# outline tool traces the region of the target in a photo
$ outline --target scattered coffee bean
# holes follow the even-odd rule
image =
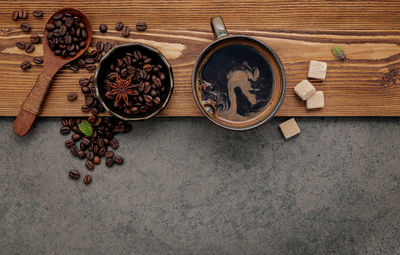
[[[78,156],[79,150],[75,145],[70,148],[71,153],[75,156]]]
[[[36,44],[40,43],[41,41],[41,37],[39,35],[35,34],[31,35],[30,39],[31,43]]]
[[[96,155],[95,157],[94,155],[93,163],[97,165],[99,165],[101,161],[100,157]]]
[[[87,64],[86,67],[87,70],[90,71],[95,71],[96,69],[96,65],[94,64]]]
[[[123,29],[124,25],[121,21],[120,21],[116,23],[115,28],[117,31],[121,31]]]
[[[19,15],[18,11],[13,11],[11,15],[11,19],[14,21],[17,21],[19,19]]]
[[[121,156],[116,156],[114,159],[114,163],[119,165],[123,164],[124,160]]]
[[[20,66],[22,68],[20,69],[26,70],[31,68],[31,63],[28,61],[23,61]]]
[[[71,129],[68,127],[64,127],[66,126],[62,127],[61,126],[60,133],[62,134],[66,134],[70,133]]]
[[[69,171],[69,177],[72,179],[79,179],[80,175],[79,171],[75,169],[73,169]]]
[[[25,23],[21,23],[20,27],[21,31],[26,32],[30,32],[31,30],[31,26],[29,24]]]
[[[27,11],[24,9],[20,9],[18,13],[19,13],[19,18],[22,19],[26,19],[27,17]]]
[[[83,105],[81,108],[81,111],[86,113],[90,111],[90,109],[87,105]]]
[[[69,93],[67,96],[67,100],[71,102],[75,101],[78,97],[78,94],[76,93]]]
[[[85,164],[86,168],[89,170],[94,170],[95,166],[93,162],[89,160],[87,160]]]
[[[108,158],[113,158],[114,156],[114,152],[112,151],[108,151],[105,153],[105,157]]]
[[[33,44],[29,43],[26,43],[25,46],[25,52],[27,53],[31,53],[33,52],[35,48]]]
[[[37,64],[42,64],[43,62],[43,58],[41,57],[34,57],[33,60],[34,63]]]
[[[65,141],[65,147],[70,148],[75,145],[75,141],[71,139],[69,139]]]
[[[100,32],[102,33],[106,33],[107,31],[107,25],[103,24],[102,23],[99,27]]]
[[[39,10],[34,10],[33,12],[33,16],[36,17],[42,17],[43,16],[43,12]]]
[[[78,152],[78,156],[81,160],[82,159],[86,157],[86,155],[85,151],[81,150]]]
[[[107,158],[105,164],[107,165],[105,166],[112,167],[114,163],[114,160],[111,158]]]
[[[87,185],[91,183],[92,179],[93,178],[89,175],[86,175],[83,179],[83,183]]]
[[[22,50],[25,50],[25,42],[18,41],[16,44],[16,47]]]
[[[139,22],[141,23],[137,23],[136,26],[137,31],[145,31],[147,28],[147,24],[144,22]]]
[[[130,33],[130,28],[128,26],[124,26],[121,33],[123,35],[121,36],[128,37],[129,37]]]
[[[111,145],[112,149],[116,150],[114,149],[118,149],[119,145],[118,140],[114,139],[113,138],[110,142],[110,147]]]

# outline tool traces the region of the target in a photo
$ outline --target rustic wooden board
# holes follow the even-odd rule
[[[45,22],[52,12],[63,7],[72,7],[80,9],[87,14],[95,29],[93,45],[97,40],[128,42],[141,42],[158,48],[166,55],[173,67],[176,85],[173,96],[168,106],[160,115],[165,116],[201,116],[200,112],[195,104],[191,90],[191,74],[194,63],[201,50],[214,39],[209,24],[209,18],[216,15],[222,15],[230,33],[255,36],[271,46],[278,54],[283,61],[287,76],[287,90],[283,105],[278,112],[278,116],[400,116],[400,87],[398,82],[383,82],[382,77],[390,71],[399,79],[400,65],[400,1],[324,1],[320,0],[296,1],[212,1],[208,0],[188,1],[134,1],[104,1],[77,1],[73,0],[57,1],[25,1],[1,0],[0,8],[0,116],[16,116],[21,104],[33,85],[41,67],[37,66],[23,73],[18,65],[23,61],[42,54],[41,46],[36,48],[33,54],[27,54],[15,47],[16,40],[28,40],[30,35],[22,33],[19,29],[21,21],[13,22],[9,17],[13,10],[23,7],[28,10],[30,16],[26,21],[34,27],[33,32],[41,34]],[[83,102],[82,97],[76,102],[70,104],[66,99],[67,93],[74,91],[79,92],[78,79],[90,75],[86,70],[75,73],[64,69],[57,74],[41,113],[42,116],[74,116],[83,115],[79,109]],[[316,84],[317,89],[324,91],[326,107],[322,110],[306,111],[304,104],[293,95],[293,86],[306,77],[309,60],[328,61],[327,81]],[[143,33],[134,32],[129,39],[122,38],[114,28],[115,23],[120,20],[133,28],[137,22],[143,21],[147,22],[149,29]],[[339,44],[345,51],[349,60],[343,63],[336,62],[330,52],[332,44]],[[30,13],[36,9],[44,11],[45,17],[41,19],[35,18]],[[98,26],[102,23],[108,24],[109,32],[104,35],[99,33]]]

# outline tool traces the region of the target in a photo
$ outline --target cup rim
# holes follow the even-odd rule
[[[160,112],[166,107],[169,102],[173,92],[174,86],[174,82],[172,68],[170,64],[164,55],[158,50],[150,46],[140,43],[126,43],[128,44],[123,44],[115,46],[108,52],[104,56],[100,61],[94,75],[94,85],[96,93],[96,97],[107,112],[116,117],[123,120],[128,121],[145,120],[149,119],[154,116]],[[170,87],[166,98],[164,102],[160,105],[158,109],[152,113],[148,115],[140,117],[125,117],[110,109],[101,97],[100,94],[98,80],[100,70],[102,66],[106,59],[112,57],[115,51],[121,48],[135,47],[136,46],[142,47],[151,51],[157,55],[161,59],[168,70],[169,76]]]
[[[194,66],[192,74],[192,93],[198,107],[204,116],[212,122],[220,127],[230,130],[237,131],[244,131],[253,129],[258,127],[274,117],[276,113],[280,107],[283,101],[286,90],[286,77],[284,68],[282,63],[279,57],[276,53],[272,48],[262,41],[256,38],[250,36],[242,35],[227,35],[222,37],[215,40],[204,48],[197,59]],[[245,127],[234,127],[225,125],[211,118],[206,112],[201,103],[196,95],[196,78],[198,69],[201,64],[200,60],[204,58],[209,50],[216,45],[216,44],[226,40],[234,40],[239,38],[243,38],[257,42],[269,51],[275,60],[279,70],[282,74],[282,91],[279,100],[276,104],[274,110],[261,121],[255,124]]]

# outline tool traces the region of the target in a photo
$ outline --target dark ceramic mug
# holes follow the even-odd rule
[[[257,39],[247,36],[232,36],[228,34],[221,17],[211,18],[211,25],[216,41],[210,44],[202,51],[195,64],[192,77],[192,87],[195,100],[203,114],[214,123],[224,128],[232,130],[246,130],[254,128],[264,123],[273,117],[282,103],[286,87],[286,80],[283,66],[278,56],[268,45]]]

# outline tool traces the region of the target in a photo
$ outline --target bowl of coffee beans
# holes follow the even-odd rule
[[[105,55],[100,62],[96,71],[94,80],[96,92],[96,96],[105,109],[118,118],[125,120],[141,120],[148,119],[155,115],[164,109],[168,103],[173,91],[173,76],[172,69],[168,61],[158,50],[146,45],[138,43],[127,44],[116,46]]]

